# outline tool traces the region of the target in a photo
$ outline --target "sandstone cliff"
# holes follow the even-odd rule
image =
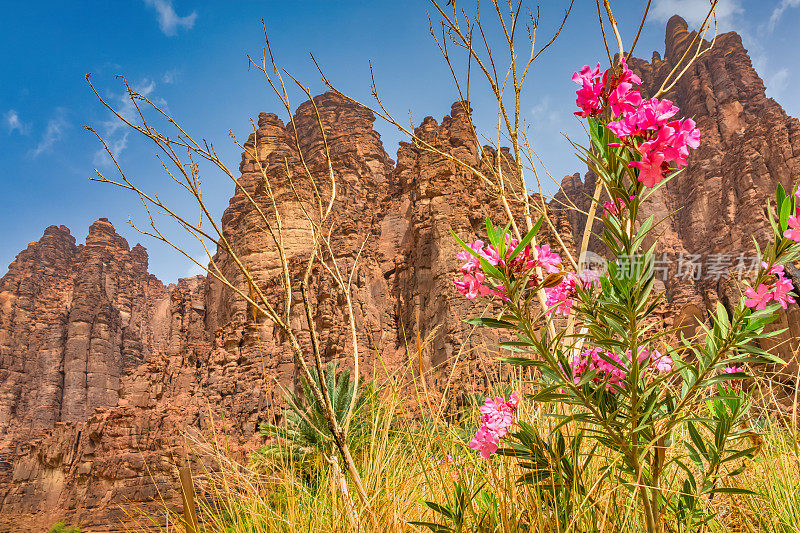
[[[66,228],[53,226],[18,256],[0,282],[0,531],[38,531],[64,517],[90,531],[118,531],[124,515],[118,506],[159,508],[151,502],[158,492],[172,505],[179,505],[173,454],[183,454],[185,435],[207,435],[209,415],[224,416],[234,453],[259,443],[257,423],[274,419],[281,400],[276,382],[290,388],[297,379],[290,353],[270,324],[254,319],[244,303],[217,282],[199,276],[166,286],[147,273],[147,254],[140,245],[131,249],[104,218],[92,225],[85,244],[79,246]],[[350,267],[367,238],[354,284],[362,368],[419,373],[419,363],[409,369],[406,347],[431,336],[422,363],[432,389],[455,383],[481,390],[493,372],[491,341],[471,332],[461,320],[473,308],[451,288],[457,248],[448,231],[478,235],[485,216],[502,211],[480,181],[441,157],[403,142],[392,162],[373,127],[373,115],[329,92],[314,99],[324,125],[338,181],[336,257]],[[709,304],[731,297],[722,276],[677,281],[676,257],[750,254],[752,236],[763,237],[766,226],[763,207],[779,182],[788,186],[800,176],[800,124],[764,95],[764,87],[735,33],[724,34],[669,94],[687,115],[695,116],[705,140],[684,174],[654,195],[652,214],[677,213],[664,227],[664,250],[670,261],[664,282],[671,308],[701,315]],[[285,125],[276,115],[263,113],[245,146],[257,159],[242,155],[240,184],[222,218],[224,232],[266,291],[278,281],[277,258],[243,192],[267,202],[257,161],[276,179],[291,265],[296,265],[308,243],[304,219],[284,171],[302,166],[292,135],[297,130],[309,167],[324,185],[324,161],[313,108],[307,101]],[[480,149],[468,126],[470,109],[459,101],[442,121],[426,118],[416,133],[438,148],[482,165]],[[326,360],[347,355],[350,341],[342,325],[342,307],[335,288],[320,275],[312,291]],[[651,95],[681,55],[691,35],[677,17],[668,23],[665,58],[631,61]],[[551,204],[554,223],[570,248],[580,239],[581,216],[558,208],[558,202]],[[584,206],[594,182],[567,176],[559,193]],[[781,320],[794,332],[800,331],[796,305]],[[219,254],[220,267],[243,286],[232,265]]]

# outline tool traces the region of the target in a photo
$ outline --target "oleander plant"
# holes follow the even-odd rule
[[[781,332],[764,329],[793,298],[791,281],[784,275],[784,265],[800,258],[800,221],[797,209],[800,190],[791,195],[779,186],[771,220],[774,236],[768,245],[756,251],[763,261],[754,281],[742,280],[741,297],[731,310],[718,303],[708,324],[701,324],[699,333],[689,338],[664,326],[655,314],[664,296],[654,290],[654,251],[658,243],[656,220],[642,216],[649,196],[670,180],[679,179],[690,152],[701,144],[700,132],[691,118],[679,118],[679,110],[669,99],[643,99],[636,87],[641,81],[623,59],[606,71],[586,65],[576,73],[578,116],[585,119],[591,145],[575,145],[581,158],[596,175],[610,199],[602,204],[600,240],[606,248],[607,269],[569,271],[547,245],[535,244],[542,219],[519,241],[510,235],[509,228],[486,221],[486,239],[468,244],[455,235],[463,250],[457,257],[464,262],[455,288],[468,299],[494,299],[497,316],[467,319],[472,324],[501,330],[504,362],[531,370],[521,384],[526,394],[515,391],[510,398],[488,398],[480,410],[481,425],[468,445],[487,461],[512,461],[518,473],[515,484],[534,492],[552,520],[552,531],[591,531],[596,523],[613,524],[623,517],[609,516],[597,493],[598,479],[620,499],[630,498],[637,523],[648,533],[697,530],[714,516],[703,502],[722,494],[747,494],[749,490],[732,483],[758,451],[757,418],[751,417],[748,368],[783,362],[760,347],[759,341]],[[552,423],[535,425],[523,413],[545,413]],[[576,500],[584,503],[579,525],[574,512]],[[505,490],[502,481],[494,489]]]

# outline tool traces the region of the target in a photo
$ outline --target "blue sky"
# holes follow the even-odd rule
[[[318,93],[325,90],[307,54],[313,52],[333,81],[344,91],[366,100],[369,96],[369,60],[373,61],[377,83],[390,110],[417,123],[428,114],[441,119],[457,96],[446,68],[428,33],[427,1],[241,0],[235,3],[192,0],[137,0],[112,1],[5,3],[0,28],[1,66],[0,87],[0,272],[29,241],[37,240],[49,224],[65,224],[81,244],[92,221],[107,216],[131,245],[141,241],[150,253],[150,270],[166,283],[195,272],[187,260],[165,246],[139,235],[127,225],[129,215],[138,223],[146,222],[140,204],[130,193],[89,181],[95,167],[110,170],[96,140],[82,125],[92,125],[108,139],[131,179],[181,208],[191,208],[160,171],[151,148],[116,124],[95,99],[83,78],[88,72],[103,95],[121,106],[122,87],[114,75],[123,75],[139,91],[161,103],[194,135],[210,139],[231,168],[238,168],[239,150],[228,138],[229,129],[243,141],[259,111],[283,112],[257,71],[248,68],[245,53],[258,56],[264,41],[260,20],[264,18],[278,61]],[[530,123],[534,146],[556,178],[582,169],[560,133],[578,137],[581,130],[573,115],[574,97],[571,73],[585,63],[596,63],[604,53],[592,0],[578,0],[559,42],[535,65],[523,103],[524,117]],[[800,31],[800,0],[722,0],[719,7],[721,30],[739,30],[771,95],[792,115],[800,116],[796,87],[800,84]],[[649,58],[654,50],[663,53],[664,23],[676,11],[694,25],[705,7],[704,0],[654,0],[652,15],[637,48],[639,57]],[[220,216],[234,189],[223,175],[204,175],[205,195],[213,211]],[[615,1],[626,42],[630,42],[643,1]],[[544,35],[556,27],[567,1],[550,0],[542,2],[540,31]],[[472,98],[478,124],[490,129],[494,118],[487,95],[475,91]],[[393,157],[400,135],[385,123],[375,123]],[[202,249],[189,245],[190,254],[198,256]],[[294,108],[302,101],[294,94]]]

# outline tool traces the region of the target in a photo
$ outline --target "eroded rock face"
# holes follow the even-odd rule
[[[0,282],[0,531],[38,531],[65,517],[88,531],[121,531],[122,505],[157,510],[156,491],[171,505],[180,506],[174,457],[185,454],[187,434],[194,439],[210,434],[209,414],[223,419],[233,455],[241,455],[260,442],[255,432],[260,421],[275,420],[281,405],[278,385],[293,387],[297,377],[291,353],[277,330],[253,312],[237,294],[213,279],[194,277],[166,286],[147,273],[147,254],[140,245],[131,249],[103,218],[91,226],[85,245],[77,245],[66,227],[52,227],[18,256]],[[269,175],[280,210],[293,283],[301,276],[310,237],[304,208],[312,205],[312,189],[303,177],[306,164],[324,194],[331,190],[316,113],[324,125],[337,183],[334,255],[349,270],[359,256],[352,289],[362,372],[425,372],[430,390],[483,390],[496,371],[491,338],[482,337],[461,321],[475,309],[451,287],[458,264],[451,228],[466,238],[481,236],[485,217],[504,211],[479,179],[441,156],[403,142],[392,162],[373,127],[372,113],[330,92],[300,106],[288,124],[272,114],[259,114],[258,127],[245,144],[239,184],[221,221],[225,235],[278,310],[284,305],[277,289],[281,277],[275,247],[255,206],[271,205],[261,171]],[[699,123],[705,141],[682,177],[659,190],[651,204],[657,217],[681,208],[665,228],[663,252],[671,255],[749,253],[751,234],[763,239],[767,226],[762,208],[778,182],[788,186],[800,175],[800,124],[769,99],[736,33],[720,35],[714,49],[700,59],[668,96]],[[513,166],[510,153],[481,150],[469,127],[469,105],[458,101],[441,121],[425,118],[416,133],[438,149],[486,169],[500,159]],[[349,359],[353,343],[344,324],[345,310],[338,290],[318,265],[312,277],[312,302],[324,360]],[[721,279],[677,280],[674,264],[664,285],[669,301],[661,315],[667,324],[689,322],[717,301],[729,302],[732,288]],[[668,25],[665,58],[630,62],[644,79],[645,92],[654,94],[691,39],[682,20],[673,18]],[[551,203],[552,223],[572,253],[582,236],[582,218]],[[565,177],[560,193],[584,208],[595,184],[592,175]],[[224,253],[214,259],[241,292],[251,288]],[[780,319],[793,332],[800,330],[795,306]],[[291,305],[296,327],[305,328],[298,294]],[[296,127],[306,161],[302,161],[293,136]],[[555,235],[545,228],[542,238],[554,245]],[[430,341],[419,358],[415,346]]]

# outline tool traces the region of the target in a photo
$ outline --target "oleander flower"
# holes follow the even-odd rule
[[[557,253],[551,252],[549,245],[538,245],[534,246],[537,256],[536,260],[541,267],[549,273],[553,273],[560,272],[561,258]]]
[[[461,268],[463,274],[470,273],[481,267],[479,258],[465,250],[463,250],[456,255],[457,260],[458,259],[466,262]],[[480,255],[484,247],[484,242],[481,240],[477,240],[468,246],[473,250]]]
[[[784,265],[773,265],[768,272],[769,275],[776,275],[780,277],[784,277]],[[769,265],[767,262],[763,261],[761,263],[763,269],[768,269]]]
[[[662,354],[657,350],[653,350],[651,351],[643,347],[639,347],[637,358],[643,370],[652,369],[658,372],[664,373],[671,372],[673,367],[673,360],[667,354]],[[630,349],[625,353],[630,361]]]
[[[600,279],[603,273],[597,270],[589,269],[585,269],[580,272],[579,277],[582,283],[582,286],[587,290],[591,288],[600,286]]]
[[[514,416],[520,400],[518,391],[513,391],[508,401],[504,401],[503,397],[486,398],[484,405],[480,408],[482,424],[477,431],[470,443],[470,448],[480,452],[482,458],[487,459],[499,449],[499,440],[507,435],[508,429],[514,422]]]
[[[625,58],[623,58],[621,63],[622,73],[620,77],[612,76],[608,94],[609,106],[614,117],[631,113],[642,103],[642,98],[639,91],[632,90],[633,85],[637,85],[641,84],[641,79],[628,68]]]
[[[454,282],[458,291],[468,299],[472,300],[479,296],[486,296],[492,293],[492,289],[484,284],[485,274],[480,271],[476,271],[473,273],[464,273],[460,279],[456,279]]]
[[[480,456],[485,459],[489,459],[492,454],[496,452],[499,447],[499,435],[485,426],[481,426],[476,432],[473,438],[470,442],[470,448],[477,451],[480,451]]]
[[[583,118],[596,115],[602,112],[603,108],[600,99],[604,86],[603,77],[600,73],[600,63],[593,69],[586,65],[579,71],[574,73],[572,77],[573,81],[582,87],[576,91],[577,96],[576,103],[582,111],[574,113]]]
[[[787,309],[788,304],[794,301],[793,297],[790,293],[793,287],[791,280],[780,275],[779,275],[774,287],[773,290],[772,296],[775,302],[779,303],[783,309]]]
[[[797,215],[791,215],[788,219],[788,224],[790,229],[785,230],[783,234],[785,238],[797,241],[800,241],[800,217]]]
[[[547,297],[546,301],[547,311],[548,314],[555,312],[567,316],[570,314],[576,292],[575,284],[576,282],[576,276],[571,273],[566,273],[560,283],[554,287],[544,289]]]
[[[754,308],[757,310],[764,310],[773,297],[773,294],[765,284],[760,284],[755,291],[752,287],[748,287],[745,293],[746,298],[745,301],[745,305],[750,308]]]
[[[638,180],[642,182],[646,187],[651,188],[663,180],[667,164],[663,151],[659,150],[659,146],[653,141],[640,143],[639,148],[641,155],[641,161],[631,161],[628,166],[639,169],[639,173]]]

